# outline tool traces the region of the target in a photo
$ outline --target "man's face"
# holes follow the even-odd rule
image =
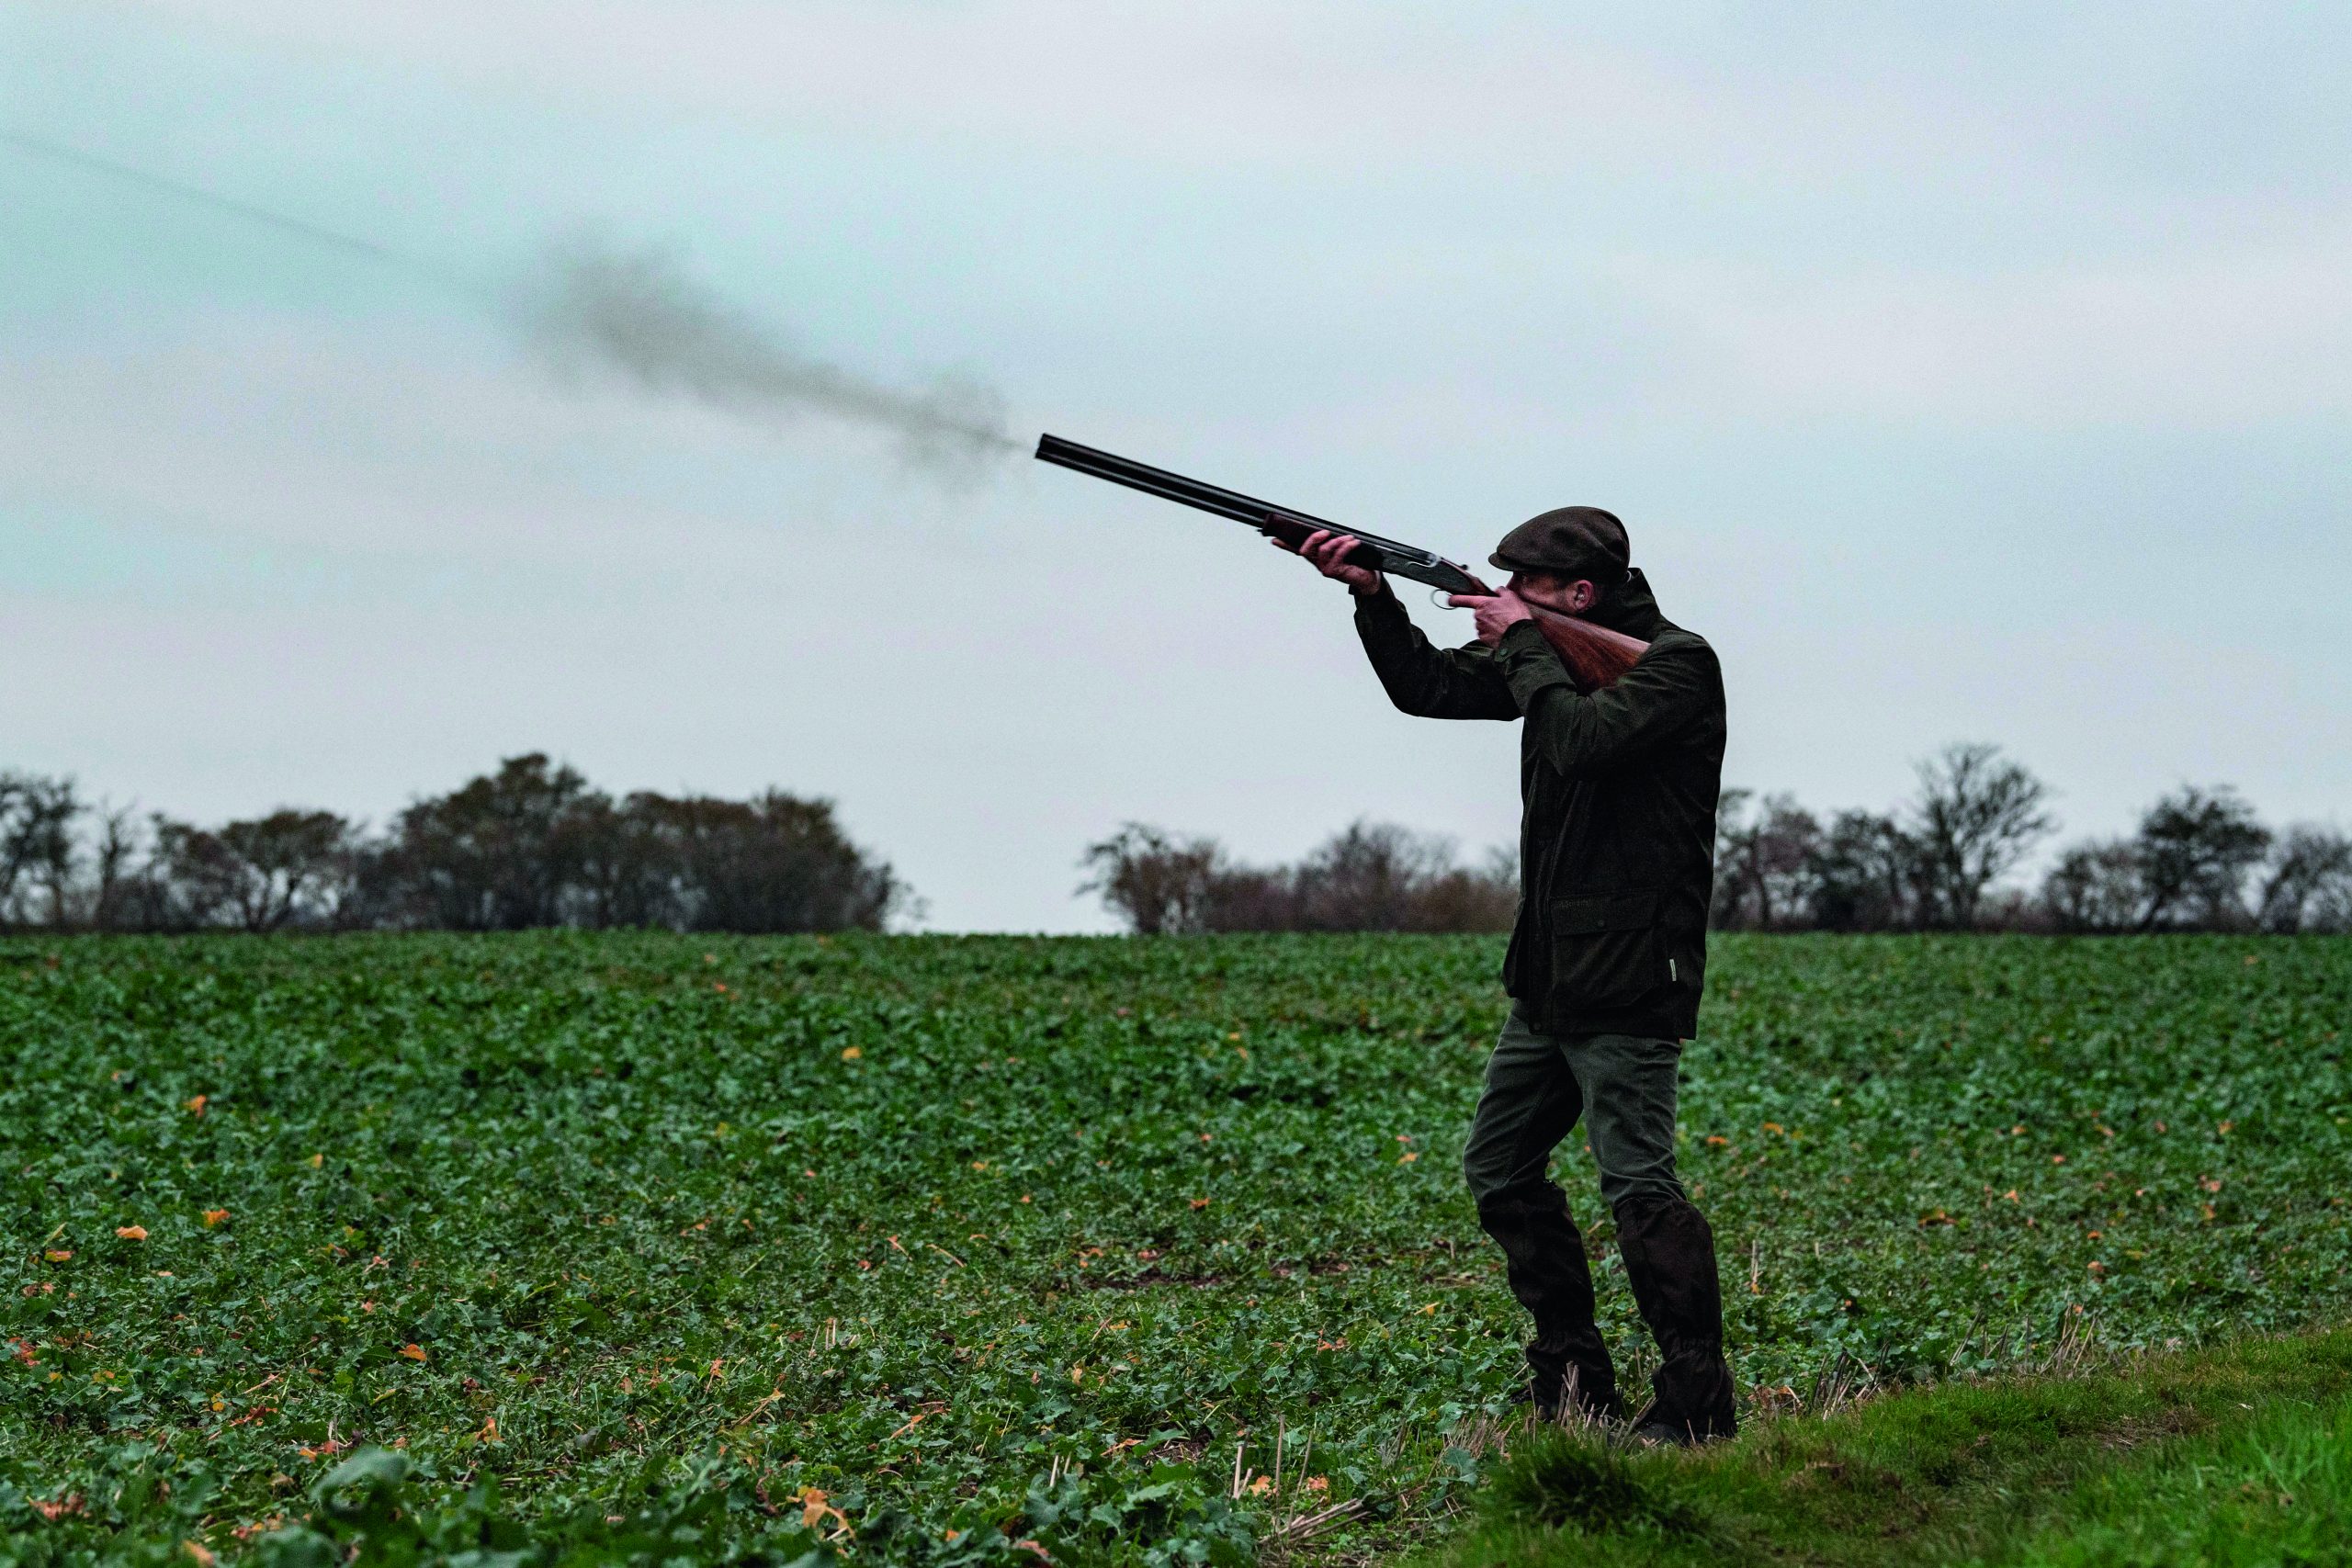
[[[1597,600],[1599,594],[1590,581],[1549,572],[1532,571],[1515,571],[1510,581],[1510,589],[1530,604],[1572,615],[1579,615],[1589,609]]]

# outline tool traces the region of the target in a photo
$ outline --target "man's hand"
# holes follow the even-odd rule
[[[1493,596],[1454,594],[1448,597],[1450,607],[1468,607],[1474,609],[1476,638],[1491,648],[1512,624],[1534,618],[1528,604],[1511,589],[1506,588]]]
[[[1382,578],[1376,570],[1346,563],[1345,558],[1360,542],[1352,536],[1317,529],[1295,548],[1279,538],[1271,540],[1278,547],[1305,557],[1323,576],[1343,582],[1358,596],[1371,596],[1382,591]]]

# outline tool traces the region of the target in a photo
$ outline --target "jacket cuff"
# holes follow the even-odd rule
[[[1530,711],[1542,693],[1554,685],[1573,693],[1576,687],[1560,658],[1532,620],[1519,622],[1507,628],[1495,646],[1495,653],[1508,684],[1522,715]]]
[[[1355,618],[1359,626],[1382,625],[1398,620],[1410,621],[1401,604],[1384,578],[1376,591],[1369,595],[1349,592],[1353,604]]]

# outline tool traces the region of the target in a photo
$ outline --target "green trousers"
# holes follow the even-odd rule
[[[1638,1195],[1679,1200],[1685,1195],[1674,1170],[1679,1042],[1611,1034],[1556,1037],[1536,1033],[1515,1003],[1488,1063],[1486,1087],[1476,1110],[1463,1163],[1471,1194],[1482,1204],[1510,1192],[1547,1190],[1563,1208],[1566,1201],[1545,1175],[1551,1154],[1581,1122],[1599,1169],[1602,1197],[1612,1210]]]
[[[1575,1402],[1599,1416],[1621,1414],[1613,1364],[1596,1324],[1592,1277],[1581,1234],[1547,1168],[1554,1150],[1582,1124],[1615,1223],[1617,1248],[1637,1303],[1663,1357],[1640,1427],[1686,1438],[1729,1436],[1736,1427],[1734,1389],[1723,1351],[1721,1299],[1712,1231],[1682,1190],[1674,1167],[1679,1042],[1608,1034],[1552,1036],[1536,1032],[1515,1005],[1494,1051],[1464,1155],[1464,1170],[1483,1227],[1503,1249],[1510,1289],[1534,1319],[1535,1336],[1527,1348],[1532,1398],[1544,1410]]]

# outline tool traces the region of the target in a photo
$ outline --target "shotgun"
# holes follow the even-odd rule
[[[1358,542],[1346,562],[1430,585],[1442,604],[1443,594],[1492,596],[1496,592],[1463,566],[1426,549],[1351,528],[1045,434],[1035,454],[1037,459],[1237,521],[1295,549],[1318,529],[1351,536]],[[1647,649],[1646,642],[1549,608],[1530,604],[1538,629],[1560,656],[1578,687],[1588,693],[1615,682]]]

